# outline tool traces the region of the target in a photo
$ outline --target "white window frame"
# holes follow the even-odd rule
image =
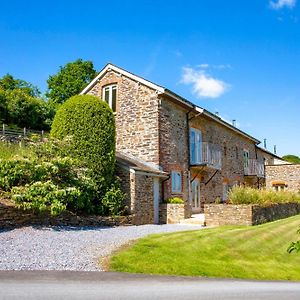
[[[177,171],[172,171],[171,174],[172,193],[181,193],[182,191],[182,176],[181,172]]]
[[[201,131],[194,128],[190,128],[190,162],[192,165],[195,164],[200,164],[202,161],[202,135]]]
[[[112,85],[107,85],[102,88],[102,99],[107,102],[110,108],[115,112],[117,110],[113,110],[113,89],[115,89],[116,91],[116,96],[117,98],[117,84],[110,84]],[[109,97],[108,102],[105,98],[105,94],[108,89],[109,95]],[[117,99],[116,100],[117,102]]]

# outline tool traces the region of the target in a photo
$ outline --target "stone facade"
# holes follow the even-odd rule
[[[137,225],[154,223],[154,208],[153,181],[153,177],[149,175],[143,175],[138,173],[134,173],[129,170],[122,167],[117,167],[117,173],[121,181],[122,190],[126,193],[125,202],[126,207],[127,205],[127,213],[134,215],[133,223]]]
[[[178,223],[185,218],[185,211],[184,204],[173,204],[167,203],[169,204],[163,203],[161,204],[160,205],[160,223],[165,224],[174,224]]]
[[[112,70],[106,73],[88,93],[96,96],[102,99],[102,88],[107,85],[112,84],[117,84],[117,92],[116,117],[116,127],[117,139],[116,144],[117,150],[126,153],[128,153],[153,164],[159,165],[159,147],[158,114],[158,104],[159,100],[156,91],[127,77],[117,73]]]
[[[269,222],[299,214],[300,214],[300,203],[284,203],[282,204],[273,204],[268,206],[250,205],[245,205],[207,204],[204,209],[205,213],[205,221],[207,226],[239,225],[258,225],[264,223]]]
[[[190,178],[188,156],[187,133],[188,129],[187,118],[187,111],[178,105],[167,100],[168,99],[163,98],[160,103],[159,112],[159,126],[160,156],[160,165],[163,170],[169,173],[172,171],[177,171],[181,173],[182,179],[182,191],[180,192],[173,193],[171,188],[172,184],[171,179],[164,181],[163,186],[164,193],[162,201],[173,197],[179,197],[185,201],[185,217],[190,217],[192,209],[189,200],[189,182]]]
[[[274,187],[278,186],[281,188],[289,190],[295,192],[299,192],[300,190],[300,164],[284,164],[286,165],[281,164],[281,165],[266,166],[266,187],[269,188],[276,188]]]

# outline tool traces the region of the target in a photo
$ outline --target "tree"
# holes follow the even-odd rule
[[[12,75],[8,74],[0,78],[0,122],[21,127],[25,127],[33,129],[42,129],[46,130],[49,129],[55,112],[50,107],[43,99],[39,98],[40,93],[37,87],[24,80],[15,79]]]
[[[48,90],[46,94],[51,104],[61,104],[65,102],[69,98],[80,93],[80,92],[96,75],[92,61],[83,61],[82,59],[78,59],[74,62],[71,62],[62,67],[60,67],[60,71],[55,75],[50,76],[47,81],[48,85]]]
[[[4,91],[11,91],[17,89],[21,90],[26,94],[33,97],[38,97],[40,96],[40,92],[37,87],[28,82],[25,81],[20,79],[15,79],[12,75],[8,74],[7,74],[0,78],[0,89],[2,89]]]
[[[78,95],[72,97],[59,107],[53,121],[51,131],[51,136],[55,138],[62,139],[67,137],[71,137],[71,146],[72,156],[76,157],[86,163],[86,167],[90,170],[92,177],[97,184],[100,199],[109,187],[113,184],[115,179],[114,175],[115,169],[115,122],[113,112],[105,101],[100,101],[97,97],[89,95]]]
[[[29,128],[42,130],[43,129],[48,130],[51,122],[52,116],[53,118],[53,113],[45,101],[41,100],[43,99],[36,98],[28,94],[22,89],[14,89],[5,93],[6,99],[6,109],[7,109],[4,121],[8,124],[12,124],[16,125],[20,127],[25,127]]]
[[[291,154],[283,156],[282,155],[282,159],[288,162],[295,164],[300,164],[300,157],[299,157],[295,155],[289,155]]]
[[[0,122],[2,123],[6,121],[7,119],[8,112],[7,105],[7,100],[5,91],[3,91],[0,87]]]

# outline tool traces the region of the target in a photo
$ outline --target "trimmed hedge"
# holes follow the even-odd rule
[[[101,195],[111,186],[115,179],[114,175],[115,169],[115,124],[113,112],[105,101],[100,101],[97,97],[89,95],[79,95],[70,98],[58,109],[52,125],[51,136],[59,139],[63,139],[67,137],[71,137],[71,150],[73,155],[86,163],[86,165],[91,172],[91,175],[97,184]]]

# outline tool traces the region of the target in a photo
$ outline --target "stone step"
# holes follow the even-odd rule
[[[199,214],[195,215],[191,215],[193,216],[190,218],[185,219],[180,221],[180,224],[185,224],[200,225],[205,226],[205,219],[204,214]]]

